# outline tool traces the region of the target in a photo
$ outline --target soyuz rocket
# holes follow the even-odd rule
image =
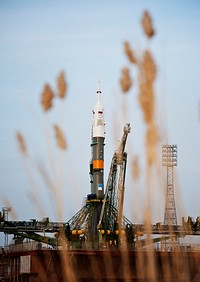
[[[92,132],[91,141],[91,155],[92,155],[90,164],[91,192],[94,198],[101,200],[104,196],[104,152],[105,128],[104,113],[104,109],[100,99],[101,94],[100,87],[100,82],[98,82],[97,99],[97,101],[92,112],[93,114]]]

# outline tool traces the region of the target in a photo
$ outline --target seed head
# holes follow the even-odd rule
[[[153,37],[153,36],[155,33],[152,23],[152,20],[150,14],[146,11],[144,11],[144,12],[141,23],[142,23],[143,30],[147,37],[149,38]]]
[[[51,88],[49,84],[45,84],[41,97],[41,104],[43,108],[44,111],[49,111],[47,110],[51,109],[52,105],[52,101],[54,96],[53,90]]]
[[[150,52],[151,51],[146,50],[144,53],[142,65],[143,65],[144,72],[147,80],[151,81],[152,83],[155,80],[157,71],[155,63],[153,58]]]
[[[136,64],[137,62],[137,60],[132,49],[131,48],[128,42],[126,41],[124,44],[124,51],[127,56],[129,61],[132,63]]]
[[[62,72],[58,75],[57,80],[58,96],[58,97],[62,99],[66,96],[67,88],[67,83],[65,77],[64,72]]]
[[[58,147],[62,149],[66,149],[67,147],[66,141],[63,133],[61,129],[58,125],[54,125],[55,134],[57,142]]]
[[[130,76],[129,69],[128,67],[124,67],[121,72],[120,84],[121,86],[122,92],[124,93],[128,92],[132,85],[132,80]]]

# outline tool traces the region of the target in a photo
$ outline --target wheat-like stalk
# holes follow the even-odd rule
[[[132,80],[130,76],[130,72],[128,67],[124,67],[121,72],[120,84],[122,92],[124,93],[128,92],[132,85]]]
[[[132,63],[135,64],[137,63],[137,59],[133,51],[130,46],[129,42],[127,41],[125,41],[124,44],[124,51],[127,56],[128,60]]]
[[[138,179],[140,175],[140,173],[139,160],[138,156],[134,156],[132,160],[132,174],[134,179]]]
[[[156,65],[152,56],[151,52],[149,50],[145,50],[144,52],[142,66],[144,71],[145,79],[150,82],[153,83],[156,77],[157,71]]]
[[[52,101],[54,97],[54,93],[49,84],[45,84],[41,97],[41,104],[43,108],[44,111],[47,111],[51,109],[52,107]]]
[[[24,137],[23,137],[22,133],[18,131],[16,134],[16,137],[18,145],[20,151],[23,155],[27,155],[27,148]]]
[[[139,90],[138,99],[143,115],[145,122],[147,126],[146,131],[146,155],[147,163],[150,165],[154,164],[156,161],[158,138],[158,132],[157,127],[155,121],[155,103],[154,82],[156,77],[157,71],[155,63],[150,51],[146,50],[145,49],[142,60],[139,66]]]
[[[154,30],[151,17],[149,13],[147,12],[149,11],[144,11],[144,12],[141,23],[142,23],[143,30],[147,37],[149,38],[153,37],[154,33],[155,35],[155,30]]]
[[[54,129],[57,142],[58,147],[61,149],[66,149],[67,147],[66,139],[65,138],[63,133],[61,129],[58,125],[54,125]]]
[[[149,165],[155,164],[157,160],[157,145],[159,140],[159,136],[157,127],[155,123],[156,122],[152,122],[147,128],[146,135],[146,155],[147,161]]]
[[[62,99],[66,96],[67,90],[68,88],[67,83],[66,81],[64,72],[62,71],[57,77],[57,85],[58,93],[58,97]]]

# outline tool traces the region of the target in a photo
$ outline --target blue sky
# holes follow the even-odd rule
[[[136,73],[123,54],[123,42],[127,39],[139,55],[148,45],[156,61],[158,72],[155,88],[157,101],[157,118],[162,134],[162,141],[178,145],[178,163],[176,180],[178,217],[190,215],[194,217],[200,214],[199,198],[200,194],[200,110],[199,106],[200,96],[200,57],[199,53],[200,43],[199,31],[200,27],[200,4],[199,0],[183,1],[73,1],[2,1],[0,3],[0,112],[1,116],[0,123],[0,152],[1,206],[8,204],[12,206],[18,219],[26,220],[30,218],[48,216],[53,220],[57,219],[55,202],[45,182],[37,172],[38,163],[42,164],[56,180],[61,198],[57,200],[63,203],[63,220],[68,220],[81,206],[83,197],[90,193],[89,174],[91,118],[91,112],[96,100],[97,80],[101,79],[102,99],[105,108],[106,128],[105,167],[105,181],[106,181],[113,152],[116,148],[125,122],[131,122],[132,131],[128,140],[127,149],[130,160],[133,154],[138,154],[141,160],[142,171],[145,171],[144,162],[144,133],[145,129],[140,108],[137,101]],[[126,186],[125,213],[133,221],[141,221],[147,192],[144,178],[136,184],[130,176],[131,170],[129,162]],[[56,101],[51,112],[43,114],[40,104],[40,95],[46,81],[56,88],[56,77],[61,70],[65,71],[69,88],[65,102]],[[164,185],[162,181],[154,187],[153,203],[155,221],[162,221],[164,216]],[[131,67],[135,86],[126,96],[122,95],[119,85],[120,70],[127,65]],[[156,34],[149,45],[143,34],[140,23],[143,10],[148,10],[152,16]],[[51,129],[53,123],[59,123],[67,138],[68,150],[62,154],[56,146]],[[30,159],[25,161],[18,152],[15,135],[18,130],[23,133],[27,143]],[[43,211],[39,210],[31,194],[37,195]],[[128,114],[123,114],[123,104]],[[50,143],[48,135],[52,137]]]

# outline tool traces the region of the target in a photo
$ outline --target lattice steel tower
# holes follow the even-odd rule
[[[177,166],[177,145],[168,145],[168,144],[162,146],[162,165],[167,167],[167,180],[166,199],[165,206],[164,221],[164,225],[177,225],[177,220],[176,209],[174,193],[174,166]]]
[[[8,217],[9,211],[10,213],[12,209],[11,208],[11,207],[3,207],[2,210],[3,217],[5,221],[8,221]],[[8,233],[5,233],[4,242],[4,247],[8,246]]]

